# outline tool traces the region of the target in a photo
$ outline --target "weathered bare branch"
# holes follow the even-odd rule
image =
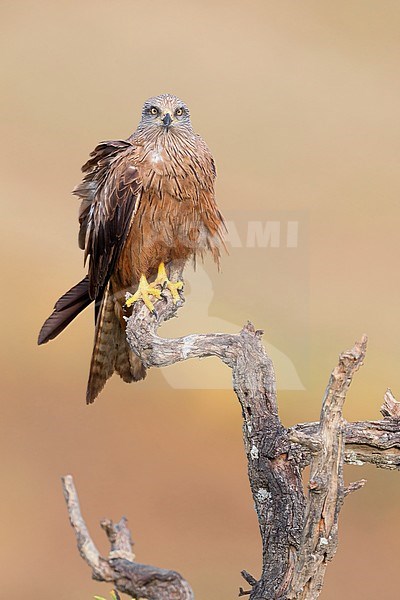
[[[338,518],[344,497],[343,470],[344,439],[343,434],[344,424],[342,416],[343,405],[354,374],[362,364],[365,354],[367,341],[365,336],[351,350],[342,354],[339,358],[339,364],[332,372],[323,402],[318,432],[318,436],[322,443],[322,449],[311,457],[309,491],[304,528],[302,533],[301,548],[298,553],[290,598],[300,599],[309,598],[317,598],[322,588],[327,561],[331,559],[336,551],[338,540]]]
[[[111,545],[111,549],[109,555],[109,559],[116,558],[122,558],[131,562],[135,562],[135,556],[132,551],[133,544],[129,530],[127,526],[127,521],[125,517],[122,517],[118,524],[114,524],[110,519],[105,519],[100,522],[101,527],[105,532]]]
[[[364,486],[365,480],[354,482],[345,488],[343,482],[343,463],[362,464],[368,462],[380,467],[392,469],[400,468],[400,409],[391,392],[387,391],[382,412],[385,418],[380,421],[345,423],[342,414],[344,401],[353,376],[362,363],[366,348],[365,337],[351,350],[340,355],[338,366],[333,371],[324,397],[320,422],[295,425],[287,431],[279,420],[273,365],[261,342],[262,333],[249,322],[238,334],[194,334],[175,339],[161,338],[157,332],[161,324],[175,315],[183,301],[175,305],[166,290],[163,299],[155,303],[156,313],[151,316],[145,307],[135,304],[132,316],[127,319],[127,339],[131,348],[141,359],[147,368],[165,366],[188,359],[216,356],[232,369],[233,386],[242,408],[244,444],[248,462],[248,473],[263,543],[263,567],[259,580],[242,570],[242,575],[251,589],[240,588],[239,596],[249,596],[250,600],[315,600],[320,593],[327,564],[336,551],[338,536],[338,516],[345,497]],[[111,543],[111,552],[107,560],[101,558],[89,537],[79,512],[71,521],[76,531],[80,552],[91,567],[95,578],[114,582],[116,588],[133,596],[157,600],[194,597],[190,587],[177,573],[144,566],[134,562],[129,532],[124,519],[114,526],[110,520],[101,523]],[[303,495],[302,468],[311,464],[308,499]],[[165,587],[173,582],[177,595],[165,595]],[[81,541],[88,539],[89,553]],[[174,278],[181,278],[180,268]]]
[[[349,485],[344,488],[344,497],[362,488],[363,488],[366,483],[366,479],[361,479],[361,480],[354,482],[350,483]]]
[[[354,464],[369,462],[387,468],[397,468],[400,455],[398,440],[400,428],[394,425],[393,415],[398,406],[393,402],[385,402],[392,418],[379,422],[346,424],[342,416],[343,403],[354,373],[361,365],[365,354],[366,342],[365,336],[351,351],[342,354],[332,374],[324,399],[320,422],[315,424],[303,424],[285,431],[278,417],[274,375],[272,364],[260,342],[261,333],[248,323],[239,334],[191,335],[173,340],[159,338],[157,331],[160,324],[175,314],[177,309],[168,299],[157,305],[157,318],[149,319],[145,309],[137,310],[128,322],[127,337],[130,346],[141,358],[147,367],[164,366],[188,359],[215,355],[231,367],[233,372],[233,386],[242,407],[244,423],[244,440],[248,461],[249,478],[259,522],[263,544],[263,570],[260,581],[252,581],[251,600],[266,598],[316,598],[322,586],[327,560],[333,557],[337,546],[338,515],[345,495],[363,486],[365,482],[358,482],[345,489],[343,483],[343,464],[345,460]],[[301,487],[301,468],[311,463],[310,493],[306,504]]]
[[[135,557],[132,551],[132,543],[130,533],[126,523],[126,519],[122,518],[118,524],[113,524],[112,520],[103,520],[101,524],[111,544],[111,550],[107,559],[101,557],[91,538],[81,513],[76,489],[71,474],[62,478],[63,488],[71,524],[74,529],[80,554],[92,569],[92,576],[96,581],[112,582],[116,589],[133,597],[149,600],[193,600],[194,596],[189,584],[176,572],[134,562]]]
[[[177,307],[168,299],[156,304],[157,317],[149,318],[147,309],[138,308],[127,323],[127,339],[132,349],[140,356],[146,367],[168,365],[191,358],[217,356],[232,369],[233,386],[241,405],[244,422],[243,432],[248,464],[249,478],[263,541],[263,571],[260,580],[255,583],[250,596],[251,600],[284,597],[290,584],[294,558],[299,547],[302,529],[305,502],[300,471],[297,464],[289,458],[290,444],[286,430],[279,421],[276,397],[275,377],[271,359],[267,355],[261,341],[262,332],[257,330],[250,322],[237,334],[220,334],[192,335],[172,340],[160,338],[156,333],[160,324],[175,314]]]
[[[345,456],[345,464],[361,465],[367,463],[390,470],[400,469],[400,421],[387,417],[380,421],[344,422]],[[307,443],[303,443],[303,439],[315,439],[318,432],[319,423],[304,423],[296,425],[289,430],[289,438],[303,448],[292,448],[292,451],[301,455],[299,459],[303,466],[310,464],[311,456]]]
[[[92,570],[93,578],[100,581],[113,581],[112,570],[106,560],[102,558],[90,536],[85,522],[82,517],[80,509],[79,501],[72,476],[67,474],[62,480],[64,496],[66,501],[71,525],[75,532],[79,552],[82,557],[87,563]]]
[[[400,402],[397,401],[393,395],[390,389],[387,390],[384,396],[384,402],[381,408],[381,414],[385,417],[396,420],[400,420]]]
[[[318,428],[318,424],[314,424],[316,425],[315,430],[313,433],[306,432],[299,428],[295,427],[291,428],[288,432],[288,435],[290,442],[297,444],[305,448],[309,451],[310,455],[309,460],[311,460],[311,455],[320,452],[322,448],[322,442],[319,436]]]

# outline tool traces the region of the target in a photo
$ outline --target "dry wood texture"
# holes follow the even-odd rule
[[[131,537],[124,517],[115,525],[110,519],[100,522],[111,544],[111,549],[107,559],[102,557],[93,542],[81,514],[78,497],[74,484],[72,476],[68,475],[62,478],[63,488],[71,524],[74,529],[80,554],[92,570],[93,579],[106,582],[111,582],[118,591],[129,594],[133,598],[152,600],[192,600],[194,596],[189,584],[176,572],[137,563],[133,554]]]
[[[274,369],[261,341],[262,332],[257,330],[249,322],[238,334],[194,334],[175,339],[160,338],[157,332],[162,323],[175,315],[181,303],[174,304],[168,292],[164,292],[164,298],[156,304],[156,314],[151,316],[146,308],[138,306],[127,322],[127,342],[148,368],[166,366],[188,359],[217,356],[232,369],[233,387],[242,408],[244,445],[248,461],[248,474],[260,528],[263,551],[263,567],[259,580],[243,571],[249,589],[240,589],[239,596],[249,596],[250,600],[311,600],[317,598],[321,590],[327,563],[334,556],[338,541],[338,517],[345,497],[364,486],[364,479],[345,488],[343,484],[343,463],[359,464],[370,463],[382,468],[400,469],[400,405],[388,389],[381,411],[385,419],[379,421],[348,423],[343,420],[342,411],[347,391],[355,373],[363,363],[367,341],[365,336],[350,350],[340,355],[338,364],[333,371],[325,393],[319,422],[299,424],[287,430],[281,423],[278,414]],[[116,526],[110,522],[102,523],[112,545],[109,559],[102,558],[92,542],[80,513],[76,493],[71,478],[67,476],[63,481],[71,523],[75,530],[80,554],[91,566],[94,579],[113,582],[115,588],[136,598],[157,599],[189,599],[194,597],[189,585],[179,574],[136,563],[132,554],[129,533],[123,520]],[[303,490],[302,469],[310,464],[310,477],[307,498]]]

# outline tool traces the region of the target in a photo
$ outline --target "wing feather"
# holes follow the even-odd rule
[[[111,275],[116,262],[127,237],[132,219],[140,200],[141,182],[138,170],[134,162],[134,147],[130,142],[119,140],[100,143],[91,154],[88,162],[81,168],[85,174],[84,180],[75,188],[74,193],[82,199],[79,216],[80,227],[79,238],[79,246],[84,250],[85,262],[89,256],[89,294],[92,299],[97,298],[101,294]]]

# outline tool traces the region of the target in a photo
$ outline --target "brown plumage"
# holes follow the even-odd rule
[[[123,312],[126,292],[135,293],[141,276],[151,279],[155,277],[160,263],[170,264],[174,261],[184,262],[208,251],[219,261],[224,225],[223,218],[216,205],[214,194],[215,167],[210,151],[202,138],[193,132],[188,109],[184,103],[174,96],[166,94],[149,99],[143,106],[142,118],[136,131],[125,141],[119,140],[100,143],[91,154],[91,159],[82,167],[85,177],[73,192],[81,198],[79,244],[89,261],[88,275],[58,301],[52,314],[44,324],[39,335],[39,345],[56,337],[90,302],[95,301],[96,330],[87,391],[87,402],[92,403],[103,387],[115,370],[127,383],[145,378],[146,372],[139,358],[129,349],[125,337],[125,323]]]

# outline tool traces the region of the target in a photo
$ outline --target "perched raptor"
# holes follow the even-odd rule
[[[149,309],[153,310],[152,298],[160,298],[162,289],[168,289],[176,302],[183,283],[170,281],[167,274],[170,264],[178,260],[181,264],[209,250],[217,263],[223,241],[224,220],[216,205],[214,194],[215,167],[211,153],[202,138],[193,131],[188,107],[174,95],[164,94],[145,101],[141,120],[135,132],[126,140],[107,141],[99,144],[91,154],[89,160],[82,168],[84,179],[73,191],[81,200],[79,216],[79,245],[84,251],[85,260],[89,259],[87,276],[58,300],[51,315],[44,324],[39,335],[38,343],[42,344],[54,338],[91,302],[95,302],[96,330],[86,397],[88,403],[92,403],[115,370],[126,383],[145,378],[146,371],[139,358],[130,350],[125,337],[125,315],[134,302],[143,301]],[[126,292],[133,294],[126,300]]]

